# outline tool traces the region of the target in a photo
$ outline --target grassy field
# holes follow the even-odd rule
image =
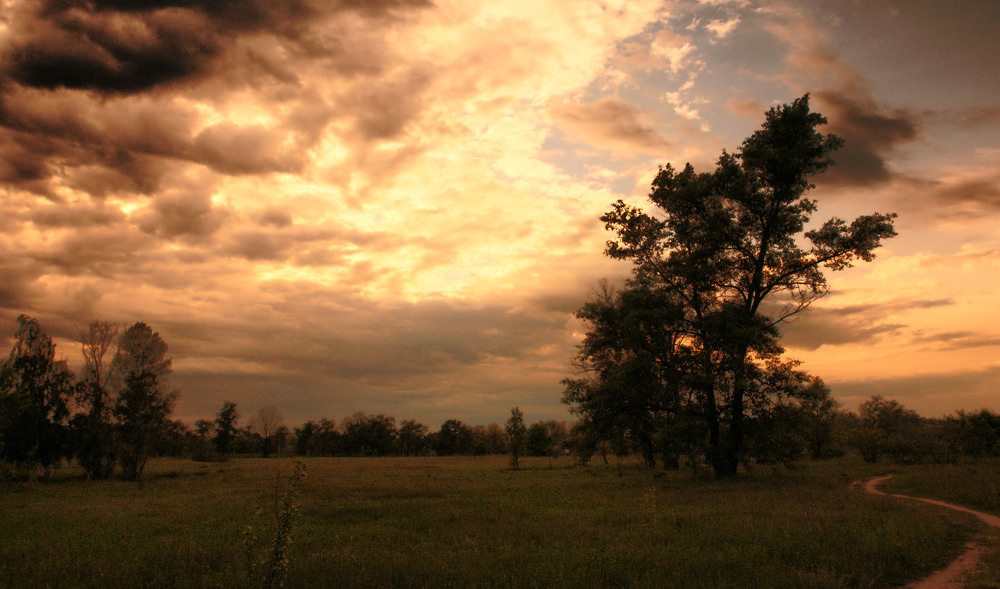
[[[894,471],[896,477],[884,485],[888,491],[939,496],[1000,514],[988,485],[968,496],[968,484],[942,484],[947,467],[875,468],[850,460],[809,463],[795,471],[759,469],[732,482],[687,473],[653,473],[635,465],[576,467],[569,460],[529,459],[525,470],[510,472],[503,457],[487,458],[306,458],[307,474],[301,497],[301,518],[296,524],[286,587],[889,587],[922,577],[952,559],[979,526],[970,516],[926,505],[867,495],[849,484],[856,479]],[[290,459],[238,459],[220,465],[161,458],[150,463],[144,485],[119,481],[86,482],[73,467],[62,468],[53,482],[0,485],[0,587],[245,587],[241,533],[250,524],[263,541],[274,528],[274,484],[291,470]],[[997,464],[977,465],[983,482],[998,474]]]

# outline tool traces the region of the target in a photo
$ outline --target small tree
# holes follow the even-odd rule
[[[524,455],[527,435],[527,430],[521,410],[517,407],[511,408],[511,415],[505,425],[511,467],[514,471],[519,469],[519,458]]]
[[[531,456],[539,457],[551,455],[553,442],[549,429],[545,422],[537,422],[528,427],[526,438],[526,453]]]
[[[107,358],[120,331],[119,325],[112,322],[93,320],[86,331],[80,330],[79,334],[84,362],[84,373],[77,384],[76,399],[80,412],[72,420],[76,457],[90,479],[106,479],[112,475],[116,459],[112,414],[113,402],[109,385],[117,355]]]
[[[213,440],[217,451],[223,459],[227,457],[234,439],[238,430],[236,424],[240,416],[236,403],[231,401],[225,401],[222,407],[216,416],[214,423],[214,428],[215,436]]]
[[[168,388],[167,377],[171,370],[171,359],[166,356],[167,345],[158,334],[143,322],[138,322],[127,329],[120,338],[114,366],[113,381],[118,392],[113,412],[117,421],[118,439],[118,455],[124,477],[130,480],[139,480],[154,444],[159,437],[172,410],[177,394]]]
[[[278,451],[282,441],[282,432],[287,430],[283,424],[283,417],[275,405],[269,405],[260,409],[249,425],[248,430],[256,443],[260,451],[265,458]]]
[[[279,502],[278,494],[279,490],[278,480],[275,485],[274,506],[275,526],[273,539],[263,555],[257,555],[257,537],[252,526],[248,525],[243,531],[243,543],[246,575],[250,587],[260,587],[264,589],[278,589],[283,587],[288,567],[288,555],[292,542],[292,532],[294,523],[300,517],[299,494],[307,473],[303,462],[296,461],[288,478],[288,485]]]

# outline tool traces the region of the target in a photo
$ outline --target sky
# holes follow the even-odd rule
[[[323,417],[339,420],[358,411],[421,421],[434,428],[446,419],[499,424],[519,405],[528,421],[571,418],[559,399],[583,327],[573,315],[600,279],[621,280],[630,268],[602,255],[608,234],[598,218],[618,199],[643,207],[659,165],[711,170],[722,149],[733,150],[762,123],[765,110],[805,95],[845,143],[832,169],[817,178],[815,225],[829,218],[896,211],[899,236],[885,243],[874,262],[827,275],[833,291],[783,330],[787,354],[824,381],[847,410],[878,393],[930,417],[983,408],[1000,410],[1000,49],[1000,4],[993,0],[373,0],[0,0],[0,343],[9,350],[20,313],[37,318],[72,368],[82,364],[77,333],[93,319],[148,324],[169,344],[178,398],[174,416],[189,422],[214,415],[225,400],[236,401],[245,417],[273,403],[291,426]]]

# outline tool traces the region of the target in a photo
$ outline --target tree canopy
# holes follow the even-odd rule
[[[564,400],[586,419],[606,431],[622,429],[635,439],[650,462],[654,451],[654,429],[666,419],[684,431],[692,419],[704,431],[706,457],[718,475],[734,474],[747,453],[747,426],[763,424],[775,406],[795,399],[810,387],[811,379],[782,356],[779,324],[829,292],[824,270],[840,271],[858,261],[871,261],[882,240],[895,236],[892,213],[860,216],[850,223],[835,217],[813,229],[805,230],[818,204],[804,195],[814,187],[810,179],[831,165],[830,153],[844,143],[837,137],[816,131],[827,119],[810,110],[808,94],[791,103],[770,109],[760,129],[747,138],[736,153],[723,152],[713,173],[697,173],[689,163],[679,173],[670,165],[661,168],[652,184],[650,212],[619,200],[601,219],[616,238],[607,243],[606,255],[633,263],[633,275],[619,292],[606,287],[576,313],[590,328],[577,356],[578,375],[567,380]]]

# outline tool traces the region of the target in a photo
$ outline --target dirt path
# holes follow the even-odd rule
[[[920,581],[906,585],[907,589],[960,589],[963,585],[960,580],[975,568],[985,549],[973,540],[965,545],[965,552],[943,569]],[[878,484],[890,478],[892,474],[868,480],[863,486],[865,491],[874,495],[882,495],[915,500],[960,511],[974,515],[989,526],[1000,527],[1000,517],[980,512],[961,506],[933,499],[896,494],[886,494],[877,488]]]

